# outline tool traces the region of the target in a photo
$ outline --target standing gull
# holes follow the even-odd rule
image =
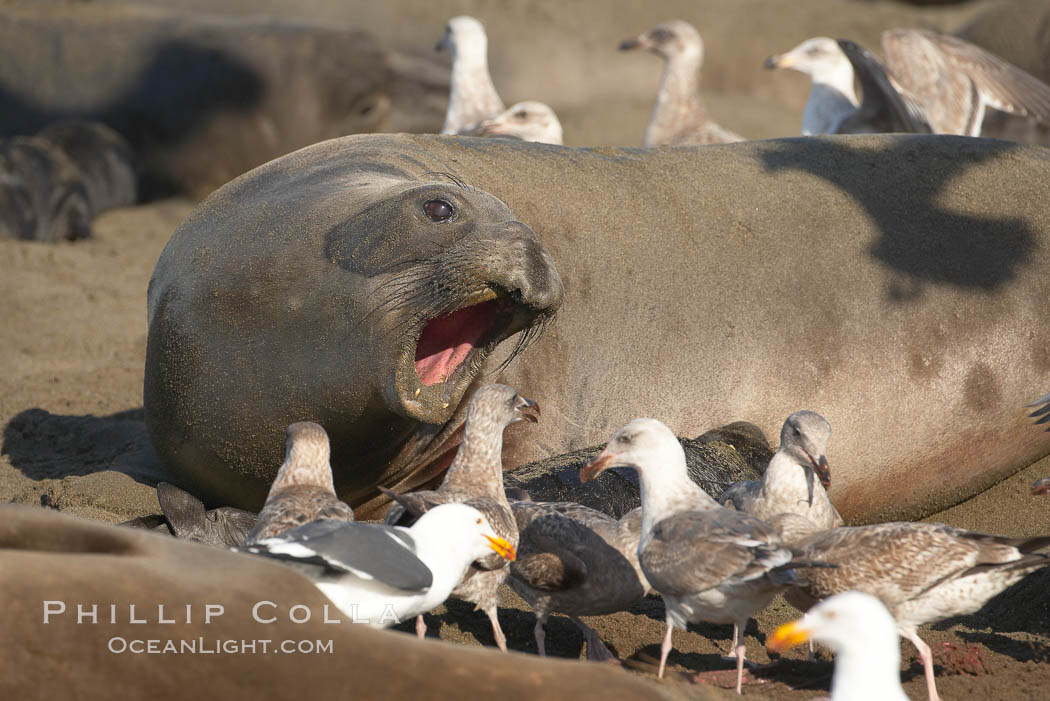
[[[241,551],[277,559],[303,572],[345,614],[355,622],[364,622],[374,627],[385,627],[430,610],[445,601],[472,561],[492,553],[514,560],[514,547],[497,534],[481,512],[464,504],[444,504],[422,515],[411,528],[338,521],[320,521],[304,525],[272,538],[263,539]]]
[[[894,619],[876,597],[860,592],[845,592],[831,597],[815,606],[800,620],[780,626],[767,638],[767,648],[773,652],[782,652],[804,641],[815,641],[829,646],[836,656],[831,685],[831,701],[909,701],[901,686],[899,673],[900,649]]]
[[[466,416],[462,442],[438,489],[391,496],[395,499],[386,516],[386,524],[404,524],[439,504],[452,503],[466,503],[484,513],[498,534],[517,548],[518,530],[505,493],[502,477],[502,461],[503,431],[510,424],[520,420],[537,421],[540,409],[536,403],[517,394],[513,388],[498,384],[490,384],[479,388],[472,398]],[[508,572],[505,559],[491,555],[471,565],[451,596],[476,604],[490,619],[496,644],[501,650],[506,651],[506,639],[499,624],[497,611],[499,586],[506,579]],[[417,632],[421,638],[427,628],[421,617],[417,622]]]
[[[1050,125],[1050,87],[1021,69],[986,51],[959,38],[923,30],[895,29],[882,33],[882,46],[887,59],[885,68],[874,56],[849,42],[820,38],[807,40],[787,53],[767,60],[767,67],[791,68],[810,75],[813,83],[803,122],[803,134],[887,130],[885,124],[863,124],[864,119],[855,119],[858,105],[853,89],[854,69],[858,71],[865,92],[882,93],[873,100],[902,104],[915,123],[910,127],[898,124],[898,131],[925,131],[923,124],[933,133],[979,136],[986,107],[1034,119]],[[892,108],[898,118],[903,119],[898,108]],[[863,102],[858,110],[864,117]]]
[[[314,521],[327,520],[352,522],[354,518],[352,509],[336,496],[330,462],[330,446],[327,434],[321,426],[312,422],[297,422],[286,428],[286,457],[271,487],[257,522],[244,541],[246,545],[252,545],[264,539],[273,537],[292,529]]]
[[[482,120],[494,118],[504,111],[504,105],[494,86],[488,70],[487,53],[487,38],[483,25],[476,19],[469,16],[457,16],[449,20],[444,34],[435,47],[435,51],[448,50],[452,55],[452,70],[449,102],[442,134],[458,134],[476,127]]]
[[[567,614],[583,633],[587,642],[587,658],[596,661],[616,660],[595,631],[578,618],[583,615],[604,615],[628,609],[644,597],[649,587],[638,560],[638,546],[641,535],[641,508],[636,508],[617,520],[599,511],[571,502],[524,502],[510,503],[519,531],[518,559],[511,565],[508,585],[529,603],[537,617],[534,633],[539,654],[545,655],[545,622],[551,612]]]
[[[535,101],[523,101],[514,105],[495,117],[481,122],[474,133],[481,136],[508,136],[527,141],[559,145],[563,145],[563,133],[561,124],[551,107],[544,103]]]
[[[721,501],[724,505],[746,513],[768,522],[780,514],[792,513],[807,519],[820,529],[824,530],[843,525],[843,520],[829,499],[825,490],[830,486],[830,475],[826,455],[827,444],[832,429],[823,417],[811,411],[799,411],[789,416],[782,427],[779,449],[773,457],[760,481],[737,482],[727,489]],[[820,487],[814,484],[819,477]]]
[[[646,148],[664,145],[713,144],[742,141],[744,138],[725,129],[709,119],[700,94],[700,71],[703,59],[703,43],[697,30],[689,23],[679,20],[673,20],[656,26],[638,37],[621,41],[620,50],[645,49],[662,57],[665,63],[659,90],[643,143]]]
[[[917,629],[920,625],[975,612],[990,599],[1031,572],[1050,564],[1050,554],[1034,552],[1050,544],[1050,536],[1019,538],[982,534],[935,523],[893,522],[867,526],[839,528],[813,534],[792,545],[795,555],[808,561],[834,563],[835,568],[813,568],[797,572],[798,585],[784,593],[787,601],[804,611],[818,601],[839,593],[851,590],[866,592],[880,599],[894,617],[899,633],[911,641],[918,650],[924,666],[929,697],[933,701],[939,699],[936,688],[931,650],[918,636]]]
[[[929,127],[917,112],[917,107],[910,108],[904,98],[893,85],[882,62],[858,45],[845,39],[837,41],[826,37],[815,37],[807,40],[785,54],[769,57],[764,64],[769,69],[782,68],[795,70],[810,76],[812,82],[810,95],[805,107],[802,125],[802,135],[825,134],[908,132],[929,132]],[[859,80],[862,90],[863,102],[858,101],[854,88],[855,78]]]
[[[642,506],[642,533],[638,551],[641,568],[652,587],[662,595],[667,615],[667,631],[662,644],[659,674],[662,678],[674,626],[684,629],[690,620],[736,624],[737,690],[740,694],[745,650],[743,632],[751,615],[766,606],[783,586],[793,580],[791,551],[781,545],[779,538],[768,525],[749,515],[722,507],[689,478],[683,448],[668,427],[655,419],[639,418],[621,427],[603,451],[579,473],[581,481],[587,481],[610,467],[633,467],[639,475]]]

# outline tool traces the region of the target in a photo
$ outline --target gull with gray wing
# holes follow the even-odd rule
[[[684,628],[690,620],[736,624],[737,693],[741,692],[745,648],[743,633],[747,620],[771,601],[775,594],[794,579],[793,569],[804,564],[792,562],[792,554],[767,524],[747,514],[723,508],[689,478],[683,449],[669,428],[655,419],[639,418],[620,428],[603,451],[579,473],[581,481],[587,481],[609,467],[633,467],[639,475],[642,505],[642,533],[638,551],[641,568],[652,587],[662,595],[667,615],[667,631],[662,644],[659,672],[661,678],[670,648],[673,627]]]
[[[238,550],[275,559],[302,572],[345,614],[355,622],[363,622],[374,627],[387,627],[432,609],[445,601],[473,561],[492,553],[511,559],[516,555],[513,546],[497,534],[481,512],[464,504],[446,504],[435,507],[422,516],[409,528],[352,522],[320,521],[308,524]]]
[[[789,68],[811,75],[812,86],[803,119],[803,134],[868,132],[873,131],[927,131],[939,134],[980,136],[985,110],[989,107],[1050,124],[1050,86],[997,56],[959,38],[925,30],[893,29],[881,34],[886,64],[852,42],[821,37],[808,40],[783,55],[770,57],[765,64],[770,68]],[[852,86],[856,74],[862,83],[864,102],[859,104]]]

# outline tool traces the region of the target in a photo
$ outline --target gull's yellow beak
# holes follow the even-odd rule
[[[504,539],[497,536],[495,537],[485,535],[484,537],[488,540],[492,549],[498,554],[505,559],[512,561],[516,560],[516,552],[514,546]]]
[[[766,646],[768,651],[775,652],[782,652],[787,650],[808,640],[810,633],[802,620],[798,620],[783,625],[779,627],[768,637]]]

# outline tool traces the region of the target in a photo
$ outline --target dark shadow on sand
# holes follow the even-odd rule
[[[173,481],[160,464],[150,443],[142,409],[132,409],[102,417],[53,414],[42,409],[32,408],[21,412],[12,418],[3,429],[3,440],[0,452],[8,457],[14,467],[28,477],[37,480],[81,476],[108,470],[124,473],[140,483],[154,486],[160,481]]]
[[[879,161],[867,160],[862,137],[797,138],[771,141],[761,157],[770,171],[804,171],[824,179],[852,197],[868,214],[881,233],[870,249],[870,254],[884,265],[902,274],[900,282],[887,289],[888,300],[901,304],[920,298],[925,284],[940,283],[962,288],[994,291],[1014,279],[1037,246],[1032,229],[1020,218],[995,219],[943,209],[939,200],[956,175],[1022,146],[1016,143],[943,136],[904,136],[895,138],[887,148],[878,148]],[[955,140],[957,149],[943,149],[944,140]],[[847,167],[831,167],[827,164],[851,164]]]
[[[159,151],[169,151],[184,143],[221,113],[247,111],[259,104],[266,92],[265,80],[255,69],[225,51],[180,40],[173,39],[158,45],[152,60],[124,93],[113,96],[108,103],[81,110],[60,110],[41,105],[29,96],[16,94],[7,86],[0,84],[0,137],[35,133],[50,123],[67,118],[83,118],[102,122],[114,129],[129,141],[144,167],[141,191],[146,199],[175,194],[175,186],[153,162]]]

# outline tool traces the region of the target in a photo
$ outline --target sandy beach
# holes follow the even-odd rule
[[[146,290],[154,264],[172,233],[196,204],[187,198],[170,198],[109,212],[94,221],[91,239],[54,246],[0,239],[0,366],[0,500],[58,509],[69,514],[112,523],[160,511],[152,481],[161,469],[150,447],[142,412],[143,368],[146,344]],[[721,122],[754,139],[796,134],[807,87],[801,76],[774,75],[760,70],[761,57],[815,33],[847,33],[873,46],[881,29],[907,22],[956,29],[989,3],[918,10],[894,3],[809,2],[784,21],[758,11],[769,4],[748,0],[725,12],[726,3],[662,2],[651,8],[625,4],[579,30],[571,19],[553,17],[555,2],[517,3],[504,13],[483,2],[434,3],[402,0],[395,11],[375,3],[352,10],[330,0],[309,0],[291,7],[274,1],[250,4],[267,15],[358,23],[398,50],[427,55],[447,16],[459,12],[489,13],[489,36],[503,49],[493,55],[493,74],[510,102],[531,97],[549,100],[562,117],[568,145],[639,145],[659,73],[657,61],[615,53],[618,40],[687,9],[708,40],[705,74],[711,112]],[[1044,699],[1050,676],[1050,574],[1036,573],[974,615],[950,620],[920,631],[936,652],[939,690],[946,699]],[[1028,495],[1032,480],[1050,473],[1049,457],[969,500],[927,519],[1012,537],[1050,533],[1050,501]],[[731,633],[729,626],[699,625],[675,634],[667,684],[679,686],[683,695],[704,698],[711,687],[732,687],[731,663],[721,660]],[[653,678],[664,628],[663,607],[653,594],[632,611],[587,620],[632,671]],[[750,674],[744,695],[774,699],[808,699],[826,692],[832,666],[826,649],[815,666],[805,663],[804,647],[785,654],[783,663]],[[430,634],[461,645],[493,645],[488,619],[458,601],[429,614]],[[500,617],[511,649],[534,654],[533,617],[522,600],[505,587]],[[748,655],[760,664],[769,661],[763,642],[774,627],[798,615],[780,598],[747,629]],[[582,657],[582,636],[567,619],[553,616],[547,628],[548,655]],[[574,68],[546,94],[535,94],[545,68],[528,63],[526,55],[546,54]],[[903,681],[910,698],[925,698],[924,673],[912,646],[902,643]],[[160,3],[187,13],[215,9],[203,0],[179,0]],[[823,12],[840,4],[866,6],[867,15],[856,10],[823,20]],[[229,2],[219,10],[232,14],[246,13],[249,3]],[[694,686],[690,676],[702,670],[705,684]],[[574,7],[579,19],[592,11]],[[742,31],[753,20],[759,29]],[[772,47],[769,36],[783,37]]]

